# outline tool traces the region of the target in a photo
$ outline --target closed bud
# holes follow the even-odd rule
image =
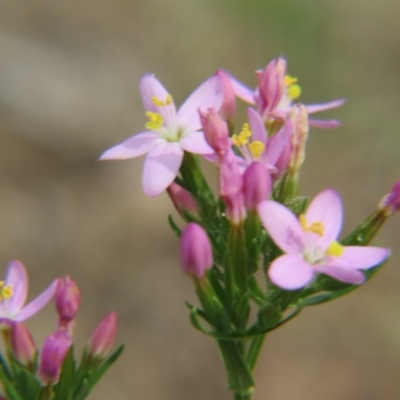
[[[67,322],[69,322],[74,319],[77,312],[79,308],[81,298],[79,289],[75,281],[71,280],[69,276],[64,277],[59,279],[57,288],[55,296],[55,302],[57,311],[61,319]]]
[[[400,211],[400,180],[398,180],[393,187],[390,193],[385,196],[381,201],[379,204],[379,208],[386,211],[387,216],[388,216],[392,215],[397,212]]]
[[[202,227],[195,223],[189,223],[184,229],[180,238],[180,257],[182,269],[188,274],[198,278],[200,278],[204,276],[207,270],[211,269],[213,262],[213,256],[210,242],[206,233]]]
[[[14,321],[11,326],[11,348],[16,359],[22,364],[26,366],[33,365],[36,355],[36,347],[33,339],[31,334],[25,325],[21,322]]]
[[[89,340],[88,345],[88,353],[91,358],[105,358],[109,353],[113,345],[116,336],[117,330],[117,315],[115,312],[111,312],[104,318],[95,330]]]
[[[72,340],[69,334],[63,330],[59,330],[45,338],[44,343],[40,355],[38,375],[43,385],[54,384],[58,382],[64,360],[69,349],[72,344]]]
[[[264,165],[261,162],[257,161],[250,164],[250,165],[246,170],[243,176],[243,188],[244,202],[245,208],[249,211],[255,210],[258,205],[261,201],[267,200],[271,193],[271,178],[269,173]]]
[[[199,210],[196,202],[192,195],[185,189],[179,185],[174,182],[168,187],[167,191],[176,209],[181,216],[185,219],[187,214],[194,216],[199,216]]]

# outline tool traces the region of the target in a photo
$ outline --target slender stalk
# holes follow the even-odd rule
[[[248,366],[251,371],[254,369],[256,363],[262,347],[265,339],[266,338],[266,334],[261,334],[253,338],[252,340],[247,354],[246,361],[246,362]]]

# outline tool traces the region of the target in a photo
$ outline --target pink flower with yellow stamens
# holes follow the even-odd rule
[[[184,151],[200,154],[210,154],[214,152],[205,141],[201,126],[198,110],[206,110],[213,107],[218,110],[222,103],[224,96],[222,85],[219,76],[212,76],[197,88],[177,111],[172,97],[154,75],[145,75],[140,82],[140,88],[143,105],[146,111],[145,115],[149,120],[145,126],[147,130],[132,137],[104,152],[101,156],[100,160],[113,159],[129,159],[148,153],[145,161],[142,179],[144,192],[150,196],[156,196],[163,192],[174,180],[182,163]]]
[[[268,275],[274,284],[286,290],[294,290],[307,286],[313,280],[317,273],[327,274],[337,280],[351,284],[360,284],[364,282],[365,278],[361,270],[368,269],[381,263],[391,254],[389,249],[376,247],[348,246],[342,246],[336,241],[341,228],[343,214],[340,196],[336,191],[327,189],[316,196],[310,204],[306,212],[298,218],[288,208],[277,202],[266,200],[258,206],[259,215],[265,228],[275,243],[286,253],[273,261],[268,271]]]
[[[231,81],[233,89],[237,97],[250,104],[256,105],[263,118],[267,123],[271,120],[285,120],[293,105],[293,101],[297,99],[301,93],[301,89],[297,82],[297,78],[290,76],[286,73],[287,68],[285,59],[281,57],[271,61],[264,70],[260,70],[256,72],[258,83],[257,89],[253,90],[249,88],[231,76]],[[327,103],[315,104],[306,106],[308,114],[331,109],[341,106],[345,100],[343,99],[338,99]],[[339,125],[338,120],[322,120],[310,119],[309,124],[316,127],[323,128],[333,128]]]

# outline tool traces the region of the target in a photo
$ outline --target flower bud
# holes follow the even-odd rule
[[[26,366],[32,365],[35,359],[36,353],[36,347],[33,339],[31,334],[24,324],[20,322],[13,322],[11,326],[11,348],[17,360],[22,364]]]
[[[211,148],[216,152],[219,157],[222,157],[230,146],[228,127],[226,123],[214,108],[210,108],[207,113],[199,110],[200,118],[204,133],[204,137]]]
[[[69,276],[67,276],[58,279],[58,283],[55,298],[56,309],[60,317],[59,322],[59,328],[64,329],[71,330],[73,325],[73,320],[79,308],[81,298],[79,289],[75,281],[71,280]]]
[[[174,182],[168,187],[167,191],[176,209],[181,216],[185,219],[187,214],[194,216],[199,216],[199,210],[196,202],[192,195],[185,189],[179,185]]]
[[[271,178],[269,173],[264,165],[261,162],[257,161],[250,164],[250,166],[246,170],[243,176],[243,188],[244,202],[245,208],[249,211],[256,209],[256,208],[261,201],[267,200],[271,193]]]
[[[213,262],[213,256],[211,246],[207,234],[201,226],[195,223],[189,223],[184,229],[180,238],[180,257],[182,269],[188,274],[200,278],[204,276],[207,270],[211,269]]]
[[[232,85],[230,77],[228,73],[222,70],[218,70],[217,75],[221,81],[224,95],[223,102],[219,111],[220,116],[228,123],[229,129],[231,131],[233,131],[234,122],[236,117],[236,97]]]
[[[88,345],[88,351],[91,358],[99,357],[100,358],[105,358],[109,353],[113,345],[116,336],[117,330],[117,315],[115,312],[111,312],[104,318],[95,330],[89,340]]]
[[[399,211],[400,211],[400,180],[398,180],[392,188],[391,192],[384,197],[380,202],[379,204],[379,208],[386,211],[387,216],[393,215],[395,213]]]
[[[54,333],[46,337],[41,351],[39,364],[38,375],[44,385],[53,384],[57,383],[59,379],[63,363],[69,348],[72,344],[72,340],[69,334],[63,330],[59,330]]]

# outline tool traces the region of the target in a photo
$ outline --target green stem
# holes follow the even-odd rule
[[[234,396],[234,400],[250,400],[252,395],[251,393],[241,394],[239,393],[235,393]]]
[[[253,370],[257,361],[259,355],[265,339],[266,338],[266,334],[261,334],[253,338],[252,340],[247,354],[246,361],[246,362],[250,370]]]

